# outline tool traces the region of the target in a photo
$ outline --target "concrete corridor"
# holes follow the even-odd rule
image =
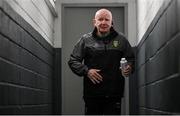
[[[126,80],[125,93],[125,97],[122,102],[122,114],[130,115],[133,114],[138,115],[142,114],[145,115],[180,114],[180,92],[177,91],[180,87],[180,0],[106,0],[102,1],[96,0],[11,0],[0,0],[0,114],[28,114],[37,114],[52,115],[56,114],[67,115],[84,115],[84,105],[82,99],[82,79],[67,76],[72,74],[66,67],[66,55],[70,54],[68,50],[72,48],[71,44],[75,44],[75,40],[70,38],[77,38],[85,32],[92,29],[91,22],[86,23],[86,20],[80,20],[91,16],[87,11],[93,12],[97,8],[105,7],[113,10],[116,15],[115,23],[119,31],[123,31],[133,47],[136,57],[135,73]],[[66,33],[72,30],[72,37]],[[79,25],[78,20],[82,21],[83,25]],[[76,28],[72,26],[76,24],[80,26]],[[88,28],[83,30],[83,26]],[[77,11],[80,13],[73,13]],[[69,39],[71,41],[64,41]],[[68,49],[64,48],[69,47]]]

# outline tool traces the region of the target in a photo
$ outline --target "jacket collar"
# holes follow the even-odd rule
[[[95,27],[92,33],[92,36],[96,39],[98,40],[109,41],[116,37],[118,34],[114,29],[112,26],[110,29],[110,34],[105,37],[99,37],[97,34],[97,28]]]

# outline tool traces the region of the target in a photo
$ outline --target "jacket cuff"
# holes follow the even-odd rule
[[[84,76],[87,76],[89,69],[86,67],[84,70]]]

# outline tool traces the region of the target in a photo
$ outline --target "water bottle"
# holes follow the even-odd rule
[[[127,69],[126,68],[126,67],[128,64],[127,60],[125,58],[121,58],[120,65],[121,66],[121,70]],[[124,75],[123,74],[123,76],[124,76]]]

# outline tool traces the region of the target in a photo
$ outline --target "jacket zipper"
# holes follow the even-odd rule
[[[103,40],[105,52],[107,52],[107,43],[108,45],[107,41],[104,40],[104,42]]]
[[[105,52],[107,52],[107,46],[108,45],[104,44]]]

